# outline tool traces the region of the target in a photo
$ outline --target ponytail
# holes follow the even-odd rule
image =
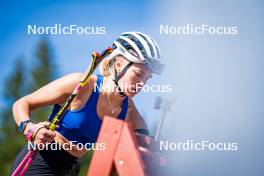
[[[101,74],[105,77],[107,77],[111,76],[114,66],[116,59],[116,57],[112,58],[106,58],[101,62],[100,66],[100,70]]]

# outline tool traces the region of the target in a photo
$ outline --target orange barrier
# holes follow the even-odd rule
[[[159,146],[158,142],[147,136],[143,135],[135,134],[131,124],[120,120],[109,117],[104,117],[103,123],[98,137],[97,143],[100,144],[105,143],[105,150],[95,150],[91,161],[87,176],[108,176],[117,174],[120,176],[147,176],[166,175],[161,173],[165,171],[166,160],[159,152]]]

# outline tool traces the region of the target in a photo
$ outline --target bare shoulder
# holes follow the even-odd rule
[[[81,79],[85,76],[84,73],[73,73],[66,75],[52,82],[41,88],[45,88],[43,89],[51,87],[56,89],[57,88],[61,90],[61,92],[63,92],[67,94],[71,94],[76,86],[77,86]],[[89,78],[86,86],[88,87],[92,87],[97,78],[95,75],[91,75],[90,78]]]
[[[30,104],[31,108],[33,109],[44,106],[55,104],[60,104],[66,100],[71,93],[72,93],[76,86],[82,78],[83,77],[83,73],[71,73],[55,80],[44,86],[40,88],[34,92],[22,98],[25,101],[29,104]],[[93,85],[94,81],[95,79],[96,81],[96,76],[91,76],[88,81],[87,86],[89,87]]]
[[[72,74],[68,74],[55,80],[40,88],[36,91],[31,94],[32,95],[37,94],[40,92],[51,92],[51,90],[55,90],[53,92],[57,91],[57,94],[67,94],[71,93],[82,77],[83,75],[83,73],[70,73]]]
[[[85,75],[83,74],[85,73],[73,73],[69,74],[59,79],[54,81],[54,82],[58,82],[62,83],[64,82],[66,84],[70,84],[76,86]],[[96,81],[97,77],[96,75],[91,75],[89,79],[88,80],[88,84],[86,85],[91,85]]]
[[[133,100],[131,99],[133,98],[128,97],[128,108],[127,112],[126,121],[133,124],[134,129],[148,129],[145,121],[143,117],[142,117],[137,109],[137,108]]]

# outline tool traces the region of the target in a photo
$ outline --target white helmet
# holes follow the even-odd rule
[[[127,60],[133,63],[142,63],[144,64],[154,72],[152,73],[161,74],[161,73],[164,67],[164,64],[161,59],[160,52],[159,48],[157,44],[152,38],[147,35],[140,32],[125,32],[113,42],[113,51],[110,55],[111,58],[115,56],[120,55],[124,56]]]

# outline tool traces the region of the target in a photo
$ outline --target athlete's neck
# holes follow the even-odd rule
[[[117,87],[114,82],[111,78],[106,78],[106,76],[103,82],[102,89],[103,94],[108,97],[109,100],[112,105],[121,105],[125,98],[125,96],[122,97],[118,91]]]

